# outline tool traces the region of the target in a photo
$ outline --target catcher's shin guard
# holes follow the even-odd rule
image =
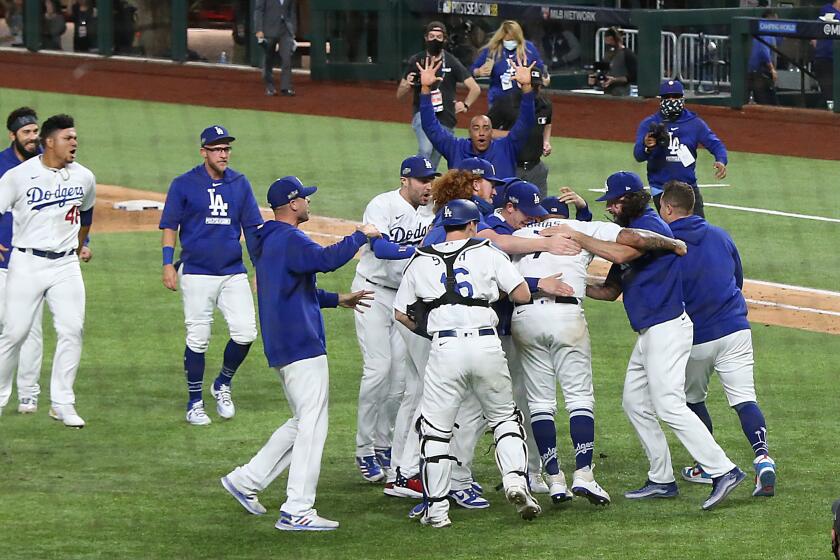
[[[449,508],[447,498],[450,488],[450,483],[452,463],[456,458],[450,455],[450,441],[454,432],[438,429],[421,416],[419,423],[420,427],[421,445],[420,451],[422,479],[425,499],[428,504],[428,515],[433,518],[439,518],[447,513]]]
[[[514,480],[520,477],[524,483],[526,476],[528,457],[525,431],[522,424],[522,416],[519,410],[515,409],[511,417],[492,426],[496,447],[495,457],[497,465],[503,477],[503,481]]]

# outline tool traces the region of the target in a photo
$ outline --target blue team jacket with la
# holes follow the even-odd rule
[[[646,253],[634,261],[620,266],[624,306],[632,328],[637,332],[650,327],[679,317],[685,310],[684,306],[680,257],[671,252],[659,252]],[[655,211],[648,207],[642,215],[631,221],[629,227],[652,231],[668,237],[674,237],[667,224],[659,217]]]
[[[13,213],[7,209],[0,209],[1,214],[0,217],[0,244],[8,249],[12,248],[13,222]],[[21,163],[15,154],[13,146],[11,146],[0,152],[0,178],[7,172]],[[0,269],[7,269],[11,252],[2,253],[3,259],[0,263]]]
[[[739,253],[732,239],[726,231],[710,224],[698,216],[690,216],[671,222],[670,227],[675,237],[687,243],[688,253],[680,259],[686,310],[694,324],[694,344],[700,344],[721,338],[738,331],[751,328],[747,319],[747,305],[741,290],[743,286],[743,273]]]
[[[440,124],[435,115],[430,94],[420,94],[420,113],[423,130],[435,149],[444,156],[450,169],[457,167],[463,159],[475,157],[483,158],[493,164],[498,177],[509,177],[516,176],[516,165],[518,156],[536,122],[534,99],[534,91],[523,95],[518,119],[506,137],[490,141],[488,148],[483,152],[475,152],[469,138],[457,138]]]
[[[169,189],[159,228],[178,230],[181,247],[180,259],[184,274],[192,274],[222,276],[247,272],[242,260],[240,237],[243,230],[250,254],[256,227],[264,223],[250,184],[244,175],[230,168],[225,170],[222,179],[216,181],[210,177],[202,163],[186,173],[174,179]]]
[[[511,87],[504,89],[502,81],[504,75],[511,78],[514,72],[517,53],[516,49],[512,51],[502,48],[500,58],[495,61],[490,77],[490,83],[487,94],[488,98],[488,104],[492,105],[498,98],[510,94],[520,87],[512,78],[510,82]],[[535,63],[534,70],[543,70],[544,64],[537,48],[531,41],[525,41],[526,64]],[[484,65],[489,55],[489,49],[485,47],[479,53],[470,70],[473,74],[480,67]],[[500,175],[504,178],[509,175]]]
[[[254,251],[257,276],[259,317],[265,355],[271,367],[282,367],[298,361],[326,354],[326,345],[324,323],[320,307],[338,307],[338,294],[317,289],[316,273],[334,271],[347,263],[368,240],[363,233],[357,232],[328,247],[321,247],[298,228],[286,223],[270,220],[255,232]]]
[[[661,194],[664,183],[670,180],[678,180],[693,186],[697,185],[695,171],[698,146],[702,144],[714,157],[716,162],[728,163],[726,148],[723,143],[700,117],[688,110],[684,110],[676,121],[664,121],[660,112],[655,113],[642,121],[637,131],[634,152],[635,159],[640,162],[647,161],[647,175],[652,194]],[[668,125],[666,129],[670,137],[669,145],[665,148],[657,146],[649,153],[645,152],[644,137],[649,132],[651,123],[664,123]],[[690,165],[685,167],[677,155],[681,145],[685,145],[696,161]]]

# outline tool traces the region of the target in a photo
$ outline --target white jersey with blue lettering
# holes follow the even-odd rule
[[[0,179],[0,208],[5,209],[11,208],[14,217],[13,242],[14,247],[56,252],[67,252],[79,246],[80,217],[79,212],[92,209],[95,202],[95,178],[93,173],[81,164],[73,162],[61,169],[49,168],[42,163],[42,155],[30,159],[10,170]]]
[[[362,222],[373,225],[391,241],[400,245],[419,247],[422,240],[428,231],[434,218],[434,213],[431,204],[414,208],[400,193],[398,189],[378,195],[372,199],[365,210]],[[383,260],[376,257],[368,244],[361,249],[361,258],[356,270],[357,274],[375,284],[395,289],[399,286],[406,260]]]
[[[587,269],[594,256],[590,251],[582,250],[578,255],[570,256],[563,256],[555,255],[545,252],[540,252],[514,256],[514,264],[524,277],[542,278],[563,273],[562,281],[570,285],[574,290],[574,297],[584,298],[586,294],[586,285]],[[562,225],[566,225],[585,234],[600,240],[614,242],[622,228],[615,223],[602,221],[586,222],[572,220],[551,218],[540,223],[527,226],[516,231],[514,236],[535,238],[539,236],[539,232],[545,228]]]
[[[457,258],[453,266],[457,284],[456,288],[461,296],[485,300],[491,303],[497,301],[501,292],[509,293],[525,280],[505,254],[485,240],[479,244],[465,249]],[[417,252],[406,267],[393,307],[405,314],[407,306],[419,299],[431,301],[445,294],[446,266],[440,257]],[[476,329],[484,327],[496,327],[499,318],[491,307],[456,305],[443,305],[429,312],[427,330],[429,334],[449,329]],[[431,245],[434,250],[451,254],[462,248],[468,240],[457,240]]]

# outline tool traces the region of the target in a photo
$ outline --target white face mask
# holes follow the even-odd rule
[[[518,45],[518,41],[514,40],[503,40],[503,45],[506,50],[508,50],[512,51],[516,49]]]

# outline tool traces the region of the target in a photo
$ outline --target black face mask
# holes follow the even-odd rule
[[[438,56],[442,52],[443,48],[443,41],[437,40],[427,40],[425,44],[426,45],[426,49],[429,54],[433,56]]]
[[[685,102],[684,98],[665,98],[660,100],[660,111],[664,119],[671,121],[675,120],[683,113]]]

